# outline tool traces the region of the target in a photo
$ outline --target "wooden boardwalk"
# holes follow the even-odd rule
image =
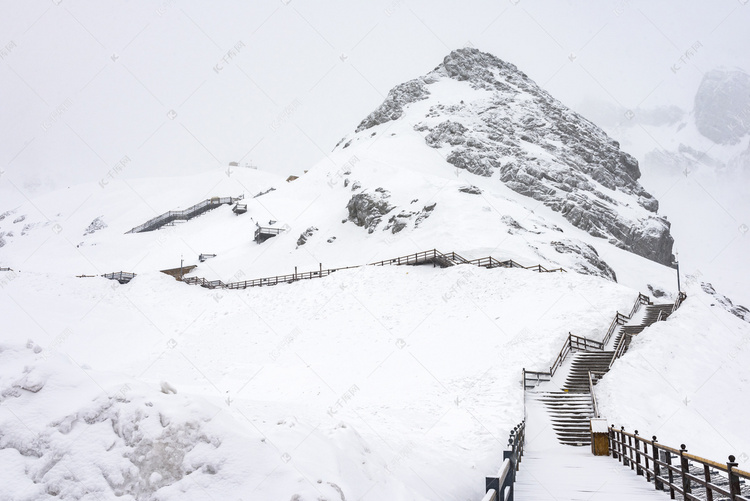
[[[574,447],[560,444],[554,431],[550,424],[550,416],[544,404],[534,398],[531,391],[527,403],[526,444],[523,457],[516,481],[514,498],[519,501],[582,500],[601,501],[660,500],[664,501],[669,499],[668,495],[655,491],[654,487],[611,458],[593,456],[589,447]]]

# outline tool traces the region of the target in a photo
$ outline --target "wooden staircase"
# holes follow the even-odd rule
[[[614,351],[601,351],[587,352],[583,351],[573,355],[569,370],[563,387],[561,391],[546,392],[537,394],[537,399],[545,404],[551,417],[551,423],[559,442],[565,445],[582,446],[590,444],[590,437],[589,422],[596,414],[590,392],[590,386],[589,373],[604,373],[608,370]]]
[[[605,338],[608,342],[602,343],[571,335],[553,367],[560,367],[568,354],[572,353],[571,362],[565,366],[564,382],[560,390],[539,392],[533,392],[535,399],[544,403],[550,416],[551,425],[559,442],[564,445],[579,446],[591,445],[589,424],[590,418],[599,417],[595,399],[591,392],[593,385],[607,373],[616,359],[622,356],[627,350],[633,337],[655,322],[666,319],[675,308],[674,304],[653,304],[644,296],[639,296],[632,311],[627,317],[618,313],[612,325],[616,327],[615,336]],[[532,389],[540,380],[549,385],[556,373],[552,368],[548,374],[524,371],[524,385],[527,390],[527,373],[535,375],[542,374],[543,378],[538,378]],[[636,317],[641,304],[645,305],[643,315]],[[610,346],[615,349],[604,349]]]
[[[599,375],[608,372],[614,351],[602,351],[600,352],[580,352],[575,354],[571,362],[571,367],[565,382],[564,391],[575,393],[584,393],[589,394],[590,390],[589,376],[589,372]]]
[[[539,393],[536,398],[545,404],[549,413],[552,427],[559,442],[564,445],[579,446],[590,445],[589,420],[595,416],[590,396],[584,393],[571,393],[562,391]]]
[[[665,304],[650,304],[646,305],[645,312],[640,323],[630,323],[620,326],[614,340],[615,352],[610,362],[610,366],[618,358],[627,352],[633,336],[639,334],[646,328],[660,320],[665,320],[672,312],[674,308],[674,304],[669,303]]]

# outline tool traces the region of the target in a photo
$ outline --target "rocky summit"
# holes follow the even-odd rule
[[[741,69],[735,69],[717,68],[706,73],[695,96],[695,122],[700,133],[714,142],[720,144],[738,144],[743,137],[750,133],[750,76]]]
[[[673,260],[670,223],[658,214],[659,202],[637,182],[641,174],[637,160],[619,148],[619,144],[593,123],[566,107],[514,66],[490,54],[471,48],[464,48],[450,53],[439,66],[425,75],[397,86],[390,91],[382,104],[359,124],[353,137],[344,138],[338,146],[345,149],[358,137],[374,136],[377,126],[388,127],[390,122],[404,120],[423,136],[425,146],[434,149],[454,168],[479,176],[497,179],[516,192],[532,198],[561,213],[573,225],[616,246],[668,266]],[[444,83],[448,80],[462,83],[446,93]]]

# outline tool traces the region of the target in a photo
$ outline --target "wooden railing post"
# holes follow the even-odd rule
[[[685,444],[681,444],[680,455],[680,460],[682,483],[683,495],[683,499],[687,499],[687,494],[691,493],[691,489],[690,478],[688,477],[689,471],[689,466],[688,459],[683,456],[687,451]]]
[[[638,430],[635,430],[634,434],[635,436],[635,442],[636,468],[636,473],[641,476],[643,475],[643,471],[641,467],[640,441],[638,437]]]
[[[741,495],[741,491],[740,480],[739,476],[733,472],[733,468],[735,468],[739,465],[735,461],[735,456],[733,455],[728,456],[729,462],[727,462],[728,477],[730,490],[730,500],[735,501],[736,497]]]
[[[609,429],[609,434],[610,450],[612,453],[613,460],[618,458],[618,454],[615,439],[615,434],[614,423]]]
[[[708,464],[704,464],[704,479],[707,486],[705,491],[706,497],[706,501],[713,501],[713,493],[712,489],[707,485],[711,483],[711,473],[710,468]]]
[[[628,435],[628,452],[629,464],[631,468],[631,470],[634,470],[635,466],[634,467],[633,456],[634,456],[632,444],[632,437]]]
[[[628,458],[628,450],[626,447],[626,443],[625,439],[626,439],[624,426],[621,427],[621,432],[620,437],[621,435],[622,448],[621,450],[623,458],[623,464],[624,466],[628,466],[630,464]]]
[[[656,490],[663,490],[663,483],[660,479],[660,475],[659,452],[657,445],[657,437],[653,435],[652,440],[652,457],[654,465],[654,481]]]
[[[675,491],[673,486],[674,482],[674,473],[671,466],[672,462],[672,453],[668,450],[664,450],[665,456],[665,461],[667,465],[668,475],[669,490],[671,499],[675,499]]]

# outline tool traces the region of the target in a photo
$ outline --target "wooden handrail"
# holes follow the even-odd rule
[[[509,450],[503,451],[503,462],[497,474],[485,478],[485,485],[486,493],[482,501],[491,500],[513,500],[514,485],[516,474],[520,467],[520,463],[522,459],[525,442],[525,418],[522,422],[511,430],[508,442]]]
[[[549,371],[530,371],[522,368],[522,373],[524,390],[526,391],[529,381],[537,383],[550,380],[554,375],[557,369],[559,368],[570,353],[577,350],[584,351],[602,351],[605,343],[569,333],[559,353],[550,367]],[[527,375],[537,376],[532,379],[527,378]],[[543,379],[539,376],[546,377]],[[535,383],[532,387],[537,385]]]
[[[493,489],[489,489],[485,495],[482,499],[482,501],[498,501],[497,492]]]
[[[632,469],[635,469],[638,475],[645,474],[647,481],[651,482],[652,477],[656,489],[668,488],[672,499],[678,492],[685,499],[703,501],[692,493],[692,484],[698,485],[706,490],[706,499],[712,500],[714,493],[727,497],[732,501],[745,501],[749,499],[741,494],[741,479],[750,480],[750,473],[737,468],[735,457],[730,455],[728,463],[724,464],[689,453],[683,443],[679,449],[658,443],[656,435],[650,440],[640,437],[637,430],[633,433],[626,432],[623,427],[618,429],[611,425],[608,429],[611,456]],[[712,467],[726,474],[729,490],[712,482]],[[703,466],[703,478],[690,471],[690,462]],[[678,464],[672,464],[673,456],[679,460]],[[674,480],[675,474],[679,476],[679,481]],[[662,458],[661,452],[667,453]]]

